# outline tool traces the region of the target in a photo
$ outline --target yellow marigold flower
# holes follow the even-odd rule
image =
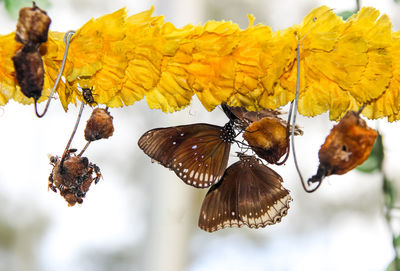
[[[387,16],[383,15],[378,20],[379,12],[372,8],[362,8],[359,13],[352,16],[346,23],[346,29],[342,36],[348,35],[348,43],[359,39],[360,47],[356,51],[364,53],[360,57],[365,60],[364,65],[356,71],[360,73],[360,77],[355,81],[352,88],[348,89],[353,97],[360,103],[366,103],[380,96],[386,89],[392,76],[392,56],[389,55],[388,50],[391,44],[391,24]]]
[[[11,58],[14,52],[16,52],[22,45],[16,43],[14,39],[15,35],[16,34],[12,33],[11,34],[0,36],[0,58],[1,62],[0,67],[0,76],[1,80],[0,85],[1,88],[0,93],[0,105],[5,105],[9,99],[13,98],[16,94],[16,86],[17,82],[14,73],[14,68],[13,63]],[[21,93],[22,97],[24,95]],[[28,100],[33,100],[32,98]]]
[[[367,105],[365,109],[363,110],[363,114],[369,118],[374,119],[381,118],[387,116],[390,121],[394,121],[400,119],[400,57],[400,32],[392,33],[392,46],[388,48],[390,49],[388,54],[392,56],[392,77],[389,82],[389,86],[383,94],[372,103]]]

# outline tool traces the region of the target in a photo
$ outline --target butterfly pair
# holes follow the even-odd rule
[[[239,154],[240,160],[226,169],[229,157],[230,147],[237,135],[235,129],[247,132],[252,135],[259,133],[258,129],[247,131],[248,127],[265,118],[278,119],[276,111],[264,110],[260,112],[250,112],[242,108],[223,106],[224,111],[230,119],[223,127],[204,123],[154,129],[147,132],[138,140],[139,147],[150,157],[164,166],[174,171],[185,183],[198,188],[206,188],[212,186],[206,196],[202,206],[199,222],[200,228],[211,232],[222,228],[246,225],[253,228],[262,227],[279,222],[282,216],[286,215],[291,199],[289,192],[281,185],[282,179],[277,173],[263,164],[260,160],[255,157]],[[263,154],[267,161],[277,162],[281,155],[270,156]],[[287,144],[287,137],[285,133],[284,140]]]

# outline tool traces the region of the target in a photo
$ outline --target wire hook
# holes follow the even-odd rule
[[[60,80],[64,69],[67,57],[71,36],[76,32],[71,30],[71,31],[66,32],[64,36],[64,42],[66,45],[62,62],[59,72],[52,89],[45,107],[43,113],[39,114],[38,111],[37,105],[37,101],[34,102],[35,112],[38,118],[42,118],[46,113],[50,104],[52,98]]]
[[[306,192],[311,193],[317,190],[321,184],[323,182],[321,181],[319,182],[316,187],[310,189],[307,187],[303,177],[299,168],[296,156],[294,140],[295,128],[297,113],[299,96],[300,80],[300,46],[298,41],[296,50],[297,68],[296,90],[295,99],[292,103],[289,113],[291,115],[292,115],[292,111],[293,103],[294,103],[293,117],[291,125],[291,145],[294,161],[295,166],[298,174],[301,180],[301,185],[302,183],[303,188]],[[290,116],[287,121],[290,122]]]

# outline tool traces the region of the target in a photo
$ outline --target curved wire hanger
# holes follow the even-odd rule
[[[296,88],[296,92],[295,99],[292,103],[289,113],[289,115],[293,115],[292,123],[291,124],[291,132],[290,136],[291,140],[291,147],[293,155],[295,167],[300,178],[303,189],[308,193],[311,193],[317,190],[320,186],[322,182],[322,180],[318,182],[316,186],[313,188],[309,189],[310,182],[307,182],[307,186],[303,177],[298,164],[296,156],[294,138],[297,113],[299,96],[300,80],[300,45],[299,41],[297,42],[296,55],[297,69]],[[294,109],[292,114],[292,112],[293,102],[294,104]],[[290,121],[290,118],[288,118],[288,121]]]
[[[45,107],[43,112],[38,114],[37,101],[34,102],[35,112],[37,117],[42,118],[46,113],[49,107],[51,101],[53,97],[55,91],[61,78],[65,65],[67,57],[71,36],[76,32],[71,30],[71,31],[66,32],[64,36],[64,42],[66,45],[62,62],[59,72],[52,89]]]

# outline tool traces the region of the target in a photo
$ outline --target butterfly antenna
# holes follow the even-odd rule
[[[71,144],[74,136],[78,127],[82,114],[84,106],[84,104],[82,101],[80,108],[76,122],[73,130],[69,140],[67,144],[60,162],[60,166],[61,168],[63,167],[63,163],[68,155],[69,152],[68,151]]]
[[[238,128],[238,133],[234,136],[236,137],[243,133],[244,131],[244,129],[240,128]]]
[[[296,93],[294,103],[294,109],[292,114],[291,110],[292,112],[292,106],[289,111],[289,115],[293,114],[293,118],[290,123],[291,127],[291,132],[290,136],[291,140],[291,146],[293,154],[294,162],[297,172],[301,180],[301,185],[302,183],[303,188],[306,192],[311,193],[318,189],[322,182],[322,181],[317,184],[317,186],[312,189],[309,189],[306,185],[306,184],[299,168],[296,156],[294,139],[295,131],[296,118],[297,114],[299,96],[300,80],[300,48],[299,43],[298,41],[296,50],[297,68],[296,90]],[[289,121],[291,117],[290,118],[288,117]]]
[[[243,141],[245,140],[240,141],[235,139],[232,141],[235,142],[239,148],[243,147],[244,146],[248,148],[250,148],[252,147],[248,144]]]
[[[35,112],[38,118],[42,118],[46,113],[49,107],[51,101],[53,97],[55,91],[61,78],[65,65],[67,57],[71,36],[76,32],[74,31],[69,31],[65,34],[64,38],[64,42],[66,45],[62,62],[59,72],[52,89],[45,107],[43,112],[40,114],[38,111],[37,105],[37,101],[35,100],[34,106],[35,110]]]

